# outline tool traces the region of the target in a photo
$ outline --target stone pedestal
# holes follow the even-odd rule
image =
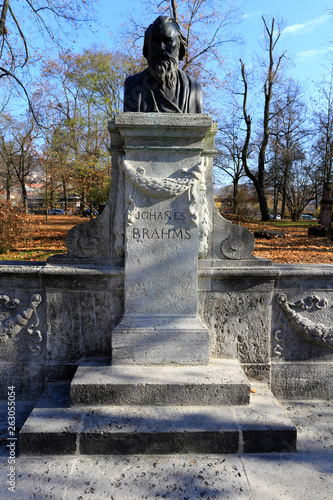
[[[112,334],[112,364],[204,364],[209,362],[209,333],[197,315],[198,260],[200,229],[200,185],[204,178],[203,141],[212,126],[211,117],[204,115],[185,115],[124,113],[116,116],[115,127],[123,141],[123,155],[119,161],[120,177],[123,176],[123,197],[118,195],[116,215],[124,212],[125,299],[123,319]]]
[[[253,371],[269,366],[270,303],[276,274],[268,261],[258,261],[252,254],[254,239],[250,232],[225,220],[218,212],[214,203],[211,178],[216,127],[207,115],[189,115],[122,113],[110,124],[112,164],[112,186],[106,214],[96,221],[73,229],[67,239],[69,251],[63,262],[77,261],[80,269],[86,261],[91,274],[93,264],[103,265],[116,278],[114,291],[120,286],[119,271],[124,277],[124,313],[117,327],[109,330],[112,336],[112,358],[81,362],[70,387],[56,395],[57,387],[48,387],[20,433],[20,452],[24,454],[104,454],[241,453],[294,451],[296,446],[296,430],[269,390],[263,386],[250,395],[250,386],[236,356]],[[112,303],[105,300],[104,304],[114,324],[116,317]],[[212,355],[225,354],[225,359],[209,359],[210,346]],[[197,300],[204,323],[210,328],[211,335],[199,318]],[[99,309],[94,309],[92,314],[81,317],[99,316]],[[71,285],[76,292],[78,282],[74,278]],[[56,286],[65,286],[57,279]]]

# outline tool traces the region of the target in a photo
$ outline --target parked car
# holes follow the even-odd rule
[[[91,212],[90,208],[85,208],[87,209],[83,209],[80,213],[80,215],[85,216],[83,217],[88,217],[90,216],[90,212]],[[93,214],[94,216],[98,216],[99,214],[98,210],[94,209],[93,210]]]
[[[65,210],[64,209],[56,208],[52,208],[54,209],[49,209],[48,214],[51,215],[63,215],[65,214]]]
[[[317,219],[311,216],[306,214],[302,214],[300,217],[300,219],[305,220],[317,220]]]
[[[272,214],[270,214],[270,219],[280,220],[281,218],[281,217],[278,213],[274,219],[274,215]]]

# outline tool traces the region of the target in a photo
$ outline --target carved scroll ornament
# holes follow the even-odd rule
[[[194,174],[192,178],[157,178],[145,175],[145,170],[143,167],[139,167],[135,170],[126,159],[123,163],[125,174],[136,186],[147,194],[154,197],[165,198],[165,199],[175,197],[181,194],[190,188],[194,182]]]
[[[247,229],[240,226],[233,225],[232,230],[232,234],[224,240],[221,244],[221,251],[224,256],[230,259],[236,259],[234,260],[249,258],[247,257],[251,256],[254,249],[255,244],[254,239],[252,235]]]
[[[278,304],[284,312],[287,319],[296,332],[308,341],[321,346],[333,349],[333,328],[327,327],[321,323],[317,323],[303,316],[293,309],[298,308],[305,310],[326,308],[327,302],[324,300],[316,296],[312,296],[294,303],[288,302],[287,296],[281,293],[276,296],[276,300]]]
[[[15,297],[12,301],[9,296],[5,294],[0,295],[0,300],[4,305],[5,311],[0,313],[0,340],[4,340],[6,338],[10,338],[17,335],[25,328],[31,337],[31,342],[29,342],[29,349],[33,354],[38,355],[41,350],[40,344],[42,341],[42,335],[38,327],[40,321],[36,310],[42,301],[41,295],[37,294],[31,296],[28,306],[24,309],[19,311],[15,311],[20,304],[20,300]]]

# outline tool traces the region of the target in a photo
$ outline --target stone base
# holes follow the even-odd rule
[[[258,383],[256,393],[251,395],[250,406],[188,406],[184,407],[166,406],[147,406],[143,407],[127,406],[108,406],[61,408],[50,408],[45,397],[42,405],[34,409],[21,431],[19,438],[20,455],[50,455],[67,454],[71,455],[124,454],[223,453],[241,453],[292,452],[296,450],[296,429],[286,416],[284,410],[264,384]]]
[[[234,360],[215,359],[208,365],[191,367],[187,366],[96,366],[84,366],[80,365],[71,384],[71,405],[94,405],[98,406],[113,405],[144,406],[182,406],[245,405],[249,403],[250,386],[238,361]]]
[[[156,364],[160,365],[167,364],[192,365],[205,364],[209,363],[209,352],[210,334],[197,317],[177,316],[170,317],[158,316],[143,317],[139,316],[125,316],[120,323],[112,332],[112,364],[136,364],[145,365]]]
[[[280,362],[272,363],[271,370],[271,388],[274,395],[280,399],[291,399],[308,400],[312,399],[323,400],[332,400],[333,394],[333,366],[331,362],[318,361],[316,362]]]

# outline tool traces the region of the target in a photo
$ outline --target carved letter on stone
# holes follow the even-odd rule
[[[326,301],[315,296],[312,296],[294,303],[289,303],[285,294],[278,294],[276,297],[276,301],[284,312],[290,324],[298,334],[299,334],[309,342],[328,348],[333,348],[333,328],[329,328],[322,324],[314,322],[295,312],[294,308],[299,308],[304,310],[308,310],[312,308],[321,309],[327,305]]]
[[[30,351],[37,355],[39,354],[41,349],[39,345],[42,341],[42,337],[41,333],[37,328],[39,324],[39,319],[36,310],[42,301],[42,297],[38,294],[34,294],[31,298],[28,305],[25,309],[18,312],[15,311],[21,301],[15,297],[12,302],[8,295],[0,295],[0,301],[4,301],[4,305],[7,311],[0,313],[0,340],[4,340],[6,337],[10,338],[17,335],[26,327],[29,335],[34,336],[33,341],[29,346]]]

